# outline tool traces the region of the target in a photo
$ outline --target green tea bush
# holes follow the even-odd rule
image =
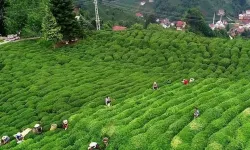
[[[230,59],[226,58],[222,58],[224,59],[220,60],[219,65],[224,66],[226,69],[230,64],[231,63]]]

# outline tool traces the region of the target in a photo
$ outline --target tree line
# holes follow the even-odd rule
[[[79,0],[74,1],[72,0],[26,0],[22,1],[10,0],[0,0],[0,34],[5,35],[11,33],[17,33],[21,31],[23,37],[42,36],[47,40],[57,41],[64,40],[68,41],[77,38],[81,38],[85,36],[88,31],[95,29],[95,21],[87,21],[91,18],[88,17],[87,11],[81,12],[82,16],[78,19],[75,18],[76,14],[74,11],[74,8],[79,7],[86,7],[81,4]],[[209,37],[227,37],[227,33],[226,30],[218,30],[212,31],[206,22],[202,13],[199,9],[192,8],[186,11],[181,19],[187,22],[188,26],[187,31],[202,35]],[[156,23],[156,18],[159,16],[152,14],[150,14],[145,16],[144,28],[147,28],[149,24]],[[110,30],[115,23],[111,20],[105,22],[101,22],[103,30]],[[119,21],[119,25],[126,25],[126,23]],[[135,22],[128,23],[130,28]],[[191,2],[195,3],[194,1]]]
[[[76,37],[81,37],[84,35],[83,31],[91,27],[86,19],[82,15],[78,20],[75,18],[76,14],[74,12],[74,2],[71,0],[26,0],[21,1],[11,0],[0,0],[0,35],[14,34],[20,32],[24,38],[25,37],[39,36],[43,36],[47,39],[51,38],[54,40],[55,36],[60,39],[68,40],[72,39]]]

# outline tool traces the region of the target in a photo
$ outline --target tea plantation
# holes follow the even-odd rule
[[[189,33],[164,30],[129,30],[121,32],[98,32],[73,46],[55,49],[42,42],[34,40],[13,43],[0,46],[0,136],[7,135],[11,136],[11,142],[0,147],[0,149],[25,150],[86,150],[91,140],[102,144],[102,138],[107,136],[110,140],[107,150],[167,150],[171,149],[182,150],[227,150],[250,149],[250,62],[250,41],[206,38]],[[32,126],[39,122],[44,126],[44,133],[40,135],[29,134],[25,137],[25,141],[17,145],[13,135],[19,131]],[[56,123],[60,126],[63,119],[69,119],[69,129],[65,131],[59,128],[54,131],[49,131],[51,123]],[[108,108],[104,104],[104,100],[107,95],[113,99],[112,106]],[[195,81],[186,86],[180,82],[185,78],[194,78]],[[194,107],[198,107],[201,115],[197,119],[193,118]],[[159,84],[159,90],[152,90],[152,84],[155,80]],[[168,80],[173,82],[167,85]]]

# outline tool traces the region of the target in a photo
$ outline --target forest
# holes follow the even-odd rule
[[[157,14],[161,16],[168,17],[170,17],[170,19],[180,19],[183,15],[188,9],[193,7],[197,7],[201,9],[203,14],[206,16],[206,20],[212,21],[212,17],[214,13],[218,11],[220,9],[225,9],[228,16],[237,18],[238,14],[244,10],[245,10],[250,8],[250,1],[244,0],[155,0],[155,9]]]
[[[12,0],[0,0],[0,34],[4,35],[9,34],[15,34],[21,31],[22,33],[22,37],[33,37],[42,36],[42,24],[43,18],[46,13],[46,7],[50,2],[47,0],[24,0],[20,1]],[[101,22],[102,26],[102,29],[107,30],[111,30],[113,25],[122,25],[128,27],[136,23],[142,23],[143,21],[137,18],[132,14],[128,13],[121,9],[107,6],[100,4],[99,9]],[[87,1],[77,0],[73,1],[69,0],[73,3],[73,8],[80,8],[79,12],[75,13],[75,15],[81,15],[81,22],[79,23],[83,30],[95,30],[95,18],[94,5],[91,1]]]

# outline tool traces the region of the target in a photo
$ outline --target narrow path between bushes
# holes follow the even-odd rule
[[[6,44],[12,42],[17,42],[29,40],[39,39],[41,37],[35,37],[31,38],[27,38],[14,41],[5,41],[0,43],[0,45]]]

